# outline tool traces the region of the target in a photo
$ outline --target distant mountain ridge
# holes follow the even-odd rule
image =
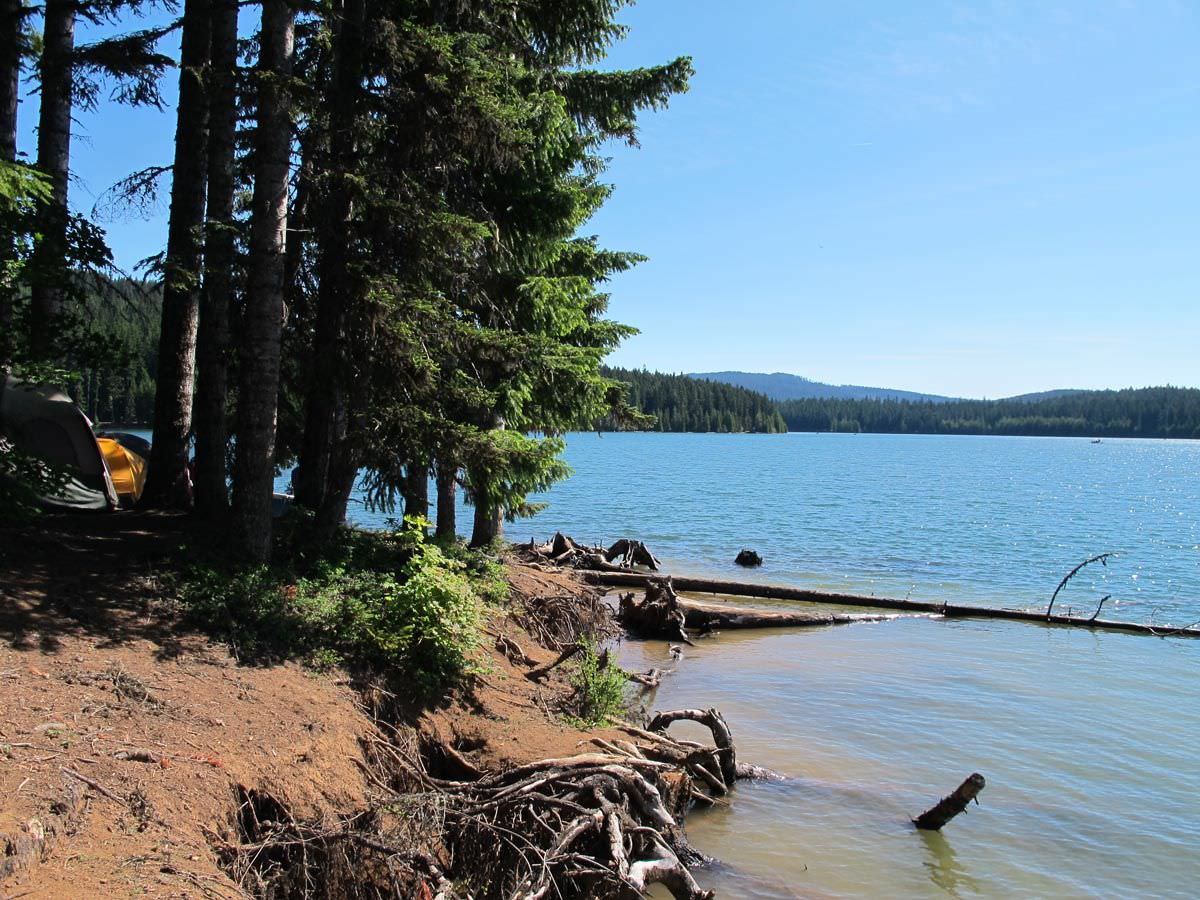
[[[813,399],[872,399],[939,403],[955,401],[959,398],[894,389],[854,385],[833,385],[815,381],[789,373],[752,373],[736,371],[690,373],[689,377],[734,385],[764,394],[774,400]]]
[[[1077,394],[1084,393],[1084,389],[1057,389],[1018,395],[1004,399],[1021,402],[1036,403],[1045,400],[1057,399]]]
[[[736,371],[689,373],[688,377],[733,385],[761,393],[776,401],[803,399],[886,400],[939,403],[953,402],[967,398],[938,395],[895,389],[856,385],[832,385],[789,373],[755,373]],[[1054,389],[998,399],[1032,403],[1083,393],[1083,389]]]

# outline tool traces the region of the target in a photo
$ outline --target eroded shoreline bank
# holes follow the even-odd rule
[[[436,895],[572,892],[571,881],[623,885],[632,892],[660,880],[681,897],[705,897],[683,863],[698,861],[681,828],[686,809],[727,792],[738,773],[732,747],[700,750],[666,734],[672,720],[581,730],[562,719],[563,700],[578,690],[565,666],[553,667],[557,648],[587,635],[556,632],[557,619],[531,626],[530,609],[548,598],[586,606],[598,596],[572,572],[547,572],[509,562],[510,603],[487,613],[476,667],[467,685],[419,711],[392,686],[334,670],[322,675],[292,662],[245,664],[236,646],[217,643],[183,619],[161,577],[184,533],[177,517],[130,514],[105,518],[55,519],[30,532],[5,532],[0,571],[0,669],[5,697],[0,717],[0,781],[3,890],[39,898],[133,892],[179,896],[356,896],[367,889]],[[529,847],[510,853],[512,829],[530,834]],[[589,871],[582,858],[605,861]]]

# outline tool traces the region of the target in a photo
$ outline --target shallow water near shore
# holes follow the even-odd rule
[[[692,814],[688,834],[699,848],[722,862],[698,877],[724,897],[1192,897],[1200,880],[1200,761],[1195,750],[1200,732],[1196,685],[1200,660],[1195,643],[1000,622],[902,619],[809,631],[726,633],[690,648],[648,704],[651,709],[716,706],[727,716],[741,759],[787,774],[786,781],[741,783],[727,807]],[[937,833],[919,833],[908,822],[976,770],[988,779],[978,805]],[[630,668],[671,667],[665,643],[626,641],[620,658]]]
[[[743,759],[790,775],[786,781],[741,784],[727,807],[693,814],[687,829],[699,848],[724,862],[699,875],[723,897],[1192,897],[1200,881],[1200,641],[1081,631],[999,621],[900,619],[826,629],[724,634],[698,643],[649,702],[653,709],[715,705],[727,716]],[[1186,625],[1200,620],[1200,442],[876,435],[734,435],[582,434],[569,436],[567,458],[577,474],[542,497],[551,504],[543,515],[506,526],[510,540],[546,539],[558,529],[588,543],[630,536],[645,540],[672,572],[896,597],[1042,609],[1062,576],[1089,555],[1120,550],[1109,566],[1090,565],[1061,593],[1057,610],[1089,614],[1106,594],[1105,617]],[[937,835],[917,832],[908,822],[974,771],[988,778],[980,803]],[[631,669],[670,666],[665,642],[626,642],[621,655]],[[762,569],[741,570],[731,560],[744,545],[764,554]],[[353,506],[356,524],[381,527],[387,517]],[[470,527],[470,510],[460,506],[460,524]]]

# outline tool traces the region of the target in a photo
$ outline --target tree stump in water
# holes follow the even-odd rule
[[[967,806],[971,801],[975,800],[986,784],[984,777],[978,773],[973,773],[951,794],[945,797],[934,806],[912,821],[919,830],[939,830],[961,813],[965,812]]]
[[[756,567],[761,566],[763,561],[761,555],[755,551],[750,549],[742,549],[738,554],[735,560],[735,564],[745,567]]]
[[[633,593],[622,595],[619,603],[618,618],[622,625],[631,631],[646,637],[656,637],[692,643],[685,629],[686,615],[672,586],[670,577],[660,579],[653,579],[648,582],[644,598],[640,602],[635,601]]]
[[[657,571],[660,564],[643,542],[629,539],[621,539],[616,542],[605,551],[604,555],[606,562],[613,563],[619,556],[620,560],[617,564],[624,568],[631,568],[635,566],[643,566],[653,571]]]

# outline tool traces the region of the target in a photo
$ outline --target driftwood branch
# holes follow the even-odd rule
[[[973,773],[952,793],[941,800],[934,806],[913,820],[915,827],[924,830],[939,830],[958,815],[966,811],[966,808],[973,799],[978,804],[977,797],[986,785],[984,777],[978,773]]]
[[[538,681],[544,678],[555,668],[564,662],[581,652],[584,649],[582,644],[576,643],[566,648],[552,661],[544,665],[531,670],[525,673],[526,677],[534,681]]]
[[[1050,619],[1052,610],[1056,599],[1061,590],[1068,584],[1070,580],[1084,568],[1090,564],[1098,562],[1105,566],[1107,565],[1106,559],[1118,555],[1114,552],[1105,552],[1089,558],[1085,560],[1076,566],[1064,577],[1055,590],[1052,596],[1046,611],[1046,620]]]

